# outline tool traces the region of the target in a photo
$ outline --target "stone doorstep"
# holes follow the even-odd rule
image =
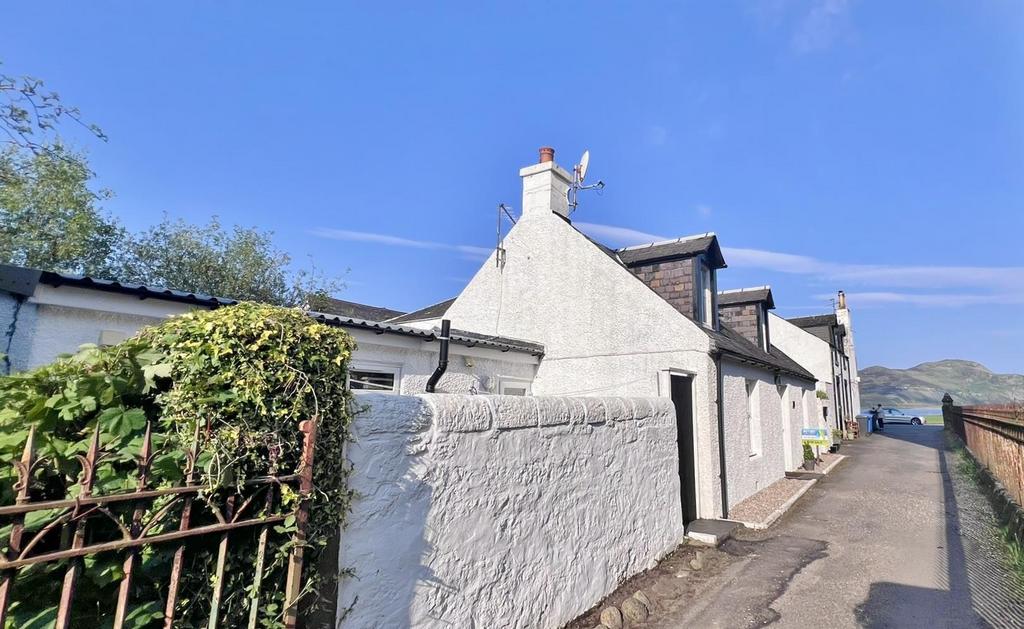
[[[686,528],[686,537],[696,542],[710,546],[717,547],[731,537],[736,529],[740,526],[740,523],[728,520],[708,519],[699,519],[690,523]]]
[[[785,502],[768,516],[763,522],[746,522],[737,520],[731,521],[754,530],[763,530],[768,528],[773,524],[785,513],[814,485],[819,481],[816,479],[809,479],[807,483]]]
[[[827,466],[813,471],[807,471],[800,469],[785,472],[785,478],[801,480],[811,480],[820,479],[830,472],[840,463],[847,458],[847,455],[841,455],[837,454],[835,460]]]

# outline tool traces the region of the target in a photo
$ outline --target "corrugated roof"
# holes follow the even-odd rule
[[[723,291],[718,293],[718,302],[719,306],[725,306],[743,304],[766,302],[769,309],[774,309],[775,305],[770,287],[764,286],[753,288],[738,289]]]
[[[310,316],[326,324],[370,331],[380,334],[388,333],[417,338],[427,341],[437,340],[439,331],[408,327],[386,322],[376,322],[318,312],[309,312]],[[452,329],[450,333],[450,342],[469,347],[482,347],[500,350],[526,353],[536,356],[544,356],[544,345],[524,340]]]
[[[202,294],[119,282],[82,276],[30,269],[17,266],[0,264],[0,290],[27,296],[33,294],[36,284],[41,283],[54,286],[72,286],[148,298],[185,303],[212,308],[237,304],[237,300],[220,298]],[[308,315],[319,321],[341,327],[373,331],[380,334],[388,333],[417,338],[427,341],[438,340],[434,330],[423,330],[347,316],[320,312],[307,312]],[[544,345],[528,341],[455,330],[451,330],[451,342],[468,347],[482,347],[505,351],[513,351],[543,357]]]
[[[237,300],[213,296],[201,293],[168,289],[101,279],[91,277],[47,271],[41,271],[9,265],[0,265],[0,277],[25,276],[26,272],[39,274],[27,294],[31,295],[35,288],[35,284],[40,283],[52,286],[71,286],[135,296],[141,299],[152,298],[213,308],[225,305],[238,304]],[[5,283],[0,280],[0,285]]]
[[[409,313],[387,319],[387,323],[402,323],[414,321],[434,319],[442,317],[447,311],[457,298],[451,298]]]
[[[327,298],[323,311],[332,314],[352,317],[365,320],[374,321],[383,321],[397,317],[405,314],[404,312],[382,307],[375,306],[333,298]]]
[[[714,268],[725,268],[726,264],[715,234],[711,232],[704,234],[679,238],[675,240],[659,242],[623,248],[614,250],[619,259],[627,266],[633,266],[690,257],[701,254],[707,254]]]

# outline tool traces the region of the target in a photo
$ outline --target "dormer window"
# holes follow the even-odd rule
[[[717,329],[717,294],[715,269],[710,267],[702,255],[694,259],[694,275],[695,283],[694,292],[695,296],[694,303],[694,319],[709,328]]]

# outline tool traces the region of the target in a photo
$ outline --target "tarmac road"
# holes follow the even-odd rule
[[[1024,587],[1004,567],[992,507],[971,481],[956,470],[957,456],[945,447],[943,427],[888,425],[885,432],[844,444],[841,453],[851,455],[818,483],[770,530],[758,533],[744,531],[722,549],[743,559],[730,567],[720,587],[667,617],[653,618],[644,627],[801,627],[925,627],[1024,627]]]

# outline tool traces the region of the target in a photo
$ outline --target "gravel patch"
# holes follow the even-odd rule
[[[752,523],[757,523],[765,521],[773,513],[811,481],[783,478],[742,501],[729,511],[729,519]]]

